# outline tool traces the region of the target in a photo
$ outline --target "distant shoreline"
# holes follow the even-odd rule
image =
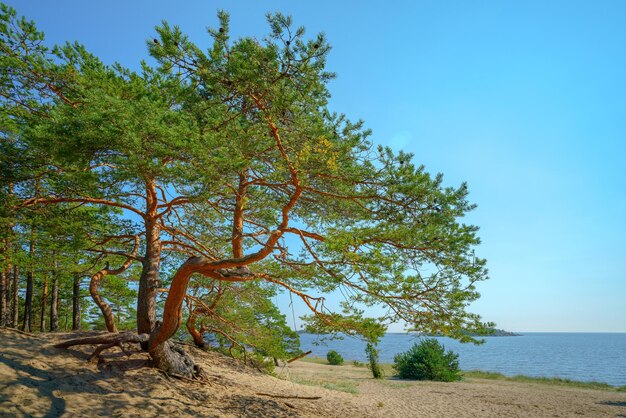
[[[503,373],[509,376],[522,375],[542,377],[555,377],[583,381],[599,380],[614,385],[622,386],[626,384],[625,378],[626,366],[609,359],[619,358],[626,342],[626,334],[556,333],[526,333],[517,338],[505,338],[498,336],[476,336],[475,340],[483,340],[485,344],[462,343],[451,338],[435,337],[449,350],[459,354],[460,368],[464,370],[482,370]],[[323,336],[300,334],[301,346],[304,351],[312,350],[315,355],[325,357],[328,350],[335,350],[346,359],[353,359],[363,362],[367,361],[365,350],[366,341],[361,338],[351,338],[335,339],[330,335]],[[388,333],[377,344],[381,363],[392,363],[395,355],[404,352],[426,337],[403,333]],[[561,355],[565,346],[569,355]]]
[[[471,369],[467,370],[460,370],[464,380],[472,379],[499,380],[513,382],[518,382],[539,384],[574,387],[597,390],[605,390],[622,392],[626,392],[626,385],[616,385],[600,381],[590,380],[589,381],[555,377],[548,377],[532,376],[520,374],[508,374],[478,369]],[[305,356],[300,361],[314,364],[329,365],[327,360],[321,356]],[[347,359],[342,367],[349,366],[367,368],[367,364],[357,360]],[[385,372],[386,376],[395,376],[395,372],[391,363],[379,363]]]
[[[498,337],[519,336],[523,336],[523,334],[507,331],[500,329],[492,329],[491,333],[485,334],[468,333],[466,334],[472,337]],[[392,335],[409,335],[429,337],[447,337],[444,335],[437,335],[427,334],[412,332],[388,332],[384,335],[394,334]],[[321,335],[330,335],[328,334],[320,334],[307,332],[303,330],[298,330],[297,332],[298,334]]]

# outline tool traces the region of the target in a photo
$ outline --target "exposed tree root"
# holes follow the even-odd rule
[[[90,358],[95,358],[103,351],[118,345],[121,349],[121,343],[139,343],[143,350],[147,349],[153,361],[156,368],[171,376],[180,376],[188,379],[201,378],[205,375],[202,370],[182,347],[169,340],[179,328],[182,322],[182,307],[191,275],[197,273],[220,280],[229,281],[247,281],[256,278],[246,266],[235,265],[231,267],[228,263],[214,264],[211,260],[201,257],[190,257],[177,271],[172,281],[165,304],[162,323],[157,321],[150,335],[146,334],[122,333],[118,334],[112,333],[94,337],[81,338],[67,341],[54,346],[60,348],[66,348],[76,345],[97,344],[102,345],[97,348]],[[246,263],[252,263],[256,258],[261,259],[267,254],[260,252],[253,257],[246,258]],[[273,234],[271,248],[278,240],[281,234]],[[232,339],[233,344],[237,343]]]
[[[33,338],[42,339],[36,334],[35,334],[28,332],[23,331],[16,328],[10,327],[0,327],[1,329],[9,331],[14,332],[19,334],[28,336]]]
[[[195,364],[191,356],[179,345],[172,341],[166,341],[158,345],[150,345],[149,352],[153,360],[156,367],[167,375],[185,380],[203,381],[205,376],[203,372],[199,366]],[[89,362],[95,359],[105,350],[115,347],[119,347],[128,357],[132,354],[124,349],[123,344],[128,343],[133,343],[140,344],[149,342],[150,338],[148,334],[138,334],[126,332],[124,333],[114,333],[68,340],[54,345],[57,348],[67,348],[78,345],[98,345],[89,358]]]
[[[183,377],[188,379],[192,379],[202,377],[203,373],[200,367],[196,365],[191,357],[181,346],[170,341],[166,341],[157,345],[150,343],[149,348],[150,355],[154,361],[156,367],[168,375],[178,377]]]
[[[140,344],[149,340],[149,336],[146,334],[140,334],[128,333],[123,333],[107,334],[91,337],[86,337],[68,340],[54,345],[57,348],[68,348],[77,345],[98,345],[89,358],[89,362],[99,357],[102,352],[113,347],[119,347],[123,353],[130,357],[131,353],[125,350],[123,346],[124,343],[135,343]]]
[[[193,378],[190,378],[183,376],[175,374],[169,374],[165,372],[162,370],[158,369],[159,373],[160,372],[169,379],[169,378],[173,378],[181,380],[187,382],[192,383],[196,383],[213,385],[213,381],[212,383],[208,378],[204,377],[204,373],[200,373],[203,377],[198,376]]]
[[[111,333],[90,337],[86,337],[68,340],[54,345],[57,348],[66,348],[77,345],[100,344],[123,343],[141,343],[149,340],[148,334],[138,334],[127,332],[120,333]]]

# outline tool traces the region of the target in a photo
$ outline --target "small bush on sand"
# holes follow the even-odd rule
[[[383,372],[379,364],[379,355],[378,350],[374,348],[374,346],[370,343],[368,343],[365,349],[366,355],[369,361],[368,367],[372,372],[374,379],[383,379]]]
[[[407,379],[447,381],[445,382],[460,380],[461,376],[458,360],[458,355],[449,350],[446,352],[445,347],[433,338],[428,338],[415,345],[408,351],[395,356],[393,368],[397,371],[400,378]]]
[[[339,353],[334,350],[330,350],[327,354],[327,360],[329,364],[334,365],[341,365],[345,362],[343,358]]]

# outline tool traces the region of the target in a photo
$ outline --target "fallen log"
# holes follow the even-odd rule
[[[262,396],[266,396],[279,399],[291,399],[312,400],[318,400],[322,398],[321,396],[314,396],[310,397],[294,395],[276,395],[265,393],[256,393],[256,395]]]

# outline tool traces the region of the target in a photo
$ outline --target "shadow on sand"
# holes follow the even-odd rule
[[[31,416],[48,418],[75,415],[78,408],[86,416],[118,416],[130,407],[135,411],[141,411],[147,416],[168,416],[174,404],[178,416],[198,416],[199,412],[205,417],[219,417],[225,415],[265,417],[296,417],[300,415],[286,404],[260,397],[237,394],[216,398],[213,385],[187,384],[172,380],[152,370],[144,369],[138,373],[127,375],[127,371],[141,369],[150,363],[145,354],[139,354],[137,359],[127,358],[121,351],[109,350],[95,369],[93,365],[86,365],[92,348],[86,346],[84,351],[52,348],[50,339],[18,335],[9,330],[0,329],[0,367],[11,368],[13,376],[0,384],[0,417],[11,416]],[[72,404],[74,394],[86,394],[88,399],[98,398],[98,402],[92,402],[87,406]],[[85,367],[77,367],[75,362],[71,368],[63,368],[68,356],[85,362]],[[224,378],[215,383],[223,386],[230,386],[236,383]],[[63,362],[59,361],[60,356],[64,357]],[[154,389],[168,389],[161,392]],[[132,406],[127,402],[132,399]]]

